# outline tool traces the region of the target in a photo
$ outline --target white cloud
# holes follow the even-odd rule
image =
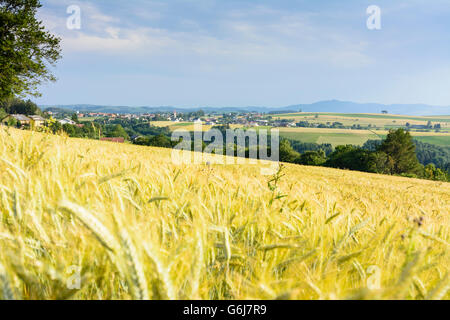
[[[183,29],[170,28],[165,29],[147,26],[137,26],[132,24],[132,18],[125,22],[117,17],[103,13],[99,8],[90,2],[80,1],[57,0],[59,8],[72,3],[80,5],[82,12],[82,27],[80,31],[66,30],[65,25],[66,16],[55,10],[45,10],[40,14],[48,27],[62,37],[64,53],[100,53],[108,55],[143,55],[172,55],[176,53],[181,56],[197,56],[198,59],[207,57],[211,61],[221,60],[224,64],[232,64],[241,62],[273,64],[280,63],[280,59],[297,63],[320,63],[337,68],[356,68],[370,64],[371,60],[365,52],[366,47],[350,37],[342,36],[333,30],[318,26],[309,20],[309,15],[276,10],[260,5],[245,10],[225,12],[215,22],[215,30],[204,30],[197,21],[185,19],[179,23]],[[152,18],[163,16],[153,10],[151,14]],[[56,5],[56,0],[46,0],[50,2]],[[166,8],[160,4],[159,9]],[[158,3],[153,7],[158,8]],[[144,15],[145,10],[141,10]]]
[[[71,36],[63,38],[63,48],[66,52],[77,53],[83,52],[88,53],[94,52],[109,55],[115,55],[132,54],[133,52],[146,53],[163,53],[162,49],[175,46],[174,40],[166,36],[164,31],[150,28],[128,29],[123,29],[112,27],[106,27],[104,35],[96,35],[83,33],[79,33],[74,37]]]
[[[173,98],[185,104],[185,98],[195,102],[200,97],[206,96],[223,101],[247,101],[251,104],[281,103],[286,104],[332,98],[382,101],[427,101],[437,104],[449,100],[444,87],[450,82],[447,75],[449,68],[439,68],[448,57],[449,45],[444,40],[448,24],[444,16],[450,9],[446,0],[434,0],[433,6],[424,0],[399,1],[394,4],[387,0],[381,0],[383,28],[380,32],[369,32],[366,28],[365,5],[355,0],[339,4],[335,1],[270,2],[270,5],[258,5],[256,1],[174,0],[91,1],[87,0],[42,0],[44,6],[39,13],[48,28],[62,37],[63,60],[58,71],[61,75],[59,85],[78,76],[91,79],[90,85],[83,83],[84,91],[104,84],[106,97],[115,103],[123,94],[111,95],[109,86],[123,84],[131,98],[142,93],[142,98],[160,96],[163,103],[176,87],[177,93]],[[82,10],[82,30],[66,30],[66,7],[71,4],[79,4]],[[85,60],[97,65],[93,68],[79,62]],[[137,88],[157,88],[152,91]]]

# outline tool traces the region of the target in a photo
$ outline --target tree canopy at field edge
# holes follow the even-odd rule
[[[55,77],[50,70],[50,66],[54,66],[61,57],[60,39],[44,29],[43,22],[38,20],[36,16],[38,9],[42,6],[39,0],[0,0],[0,45],[1,49],[0,54],[0,101],[17,97],[23,97],[27,95],[39,96],[38,86],[46,82],[56,81]]]

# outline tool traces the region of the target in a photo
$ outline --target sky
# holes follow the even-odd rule
[[[334,99],[366,103],[420,103],[450,106],[450,11],[449,0],[347,0],[343,1],[329,0],[219,0],[98,0],[94,1],[56,0],[40,0],[43,6],[37,14],[47,28],[62,39],[62,58],[52,70],[59,81],[41,86],[42,97],[35,100],[41,105],[82,104],[137,106],[217,107],[262,106],[278,107]],[[381,29],[369,30],[367,8],[373,4],[380,8]],[[66,8],[76,4],[80,9],[80,29],[68,29],[67,20],[71,17]]]

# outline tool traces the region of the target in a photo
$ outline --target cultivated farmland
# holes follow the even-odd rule
[[[368,140],[375,140],[384,139],[389,132],[385,130],[354,130],[344,129],[312,128],[278,128],[280,131],[280,136],[290,139],[304,142],[323,143],[329,143],[334,146],[347,144],[362,145]],[[444,146],[450,146],[450,133],[432,132],[420,132],[410,131],[413,138],[423,142]]]
[[[71,138],[14,130],[0,129],[0,294],[2,298],[49,299],[309,299],[448,299],[450,184],[430,181],[285,164],[275,176],[261,176],[260,165],[173,165],[170,150]],[[80,275],[80,290],[69,285],[78,271]]]

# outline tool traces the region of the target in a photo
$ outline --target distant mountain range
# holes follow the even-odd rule
[[[417,116],[438,115],[450,115],[450,106],[436,106],[421,104],[396,104],[388,105],[373,103],[359,103],[334,100],[322,101],[310,104],[302,104],[283,107],[264,107],[258,106],[236,107],[200,107],[184,108],[169,106],[152,107],[144,106],[139,107],[121,106],[108,106],[83,104],[71,105],[43,105],[39,107],[44,110],[51,108],[65,109],[73,111],[88,112],[121,113],[130,113],[134,114],[162,112],[192,112],[202,110],[208,113],[241,112],[251,112],[272,113],[277,112],[281,113],[286,112],[319,112],[346,113],[380,113],[387,110],[389,114],[396,114]]]

